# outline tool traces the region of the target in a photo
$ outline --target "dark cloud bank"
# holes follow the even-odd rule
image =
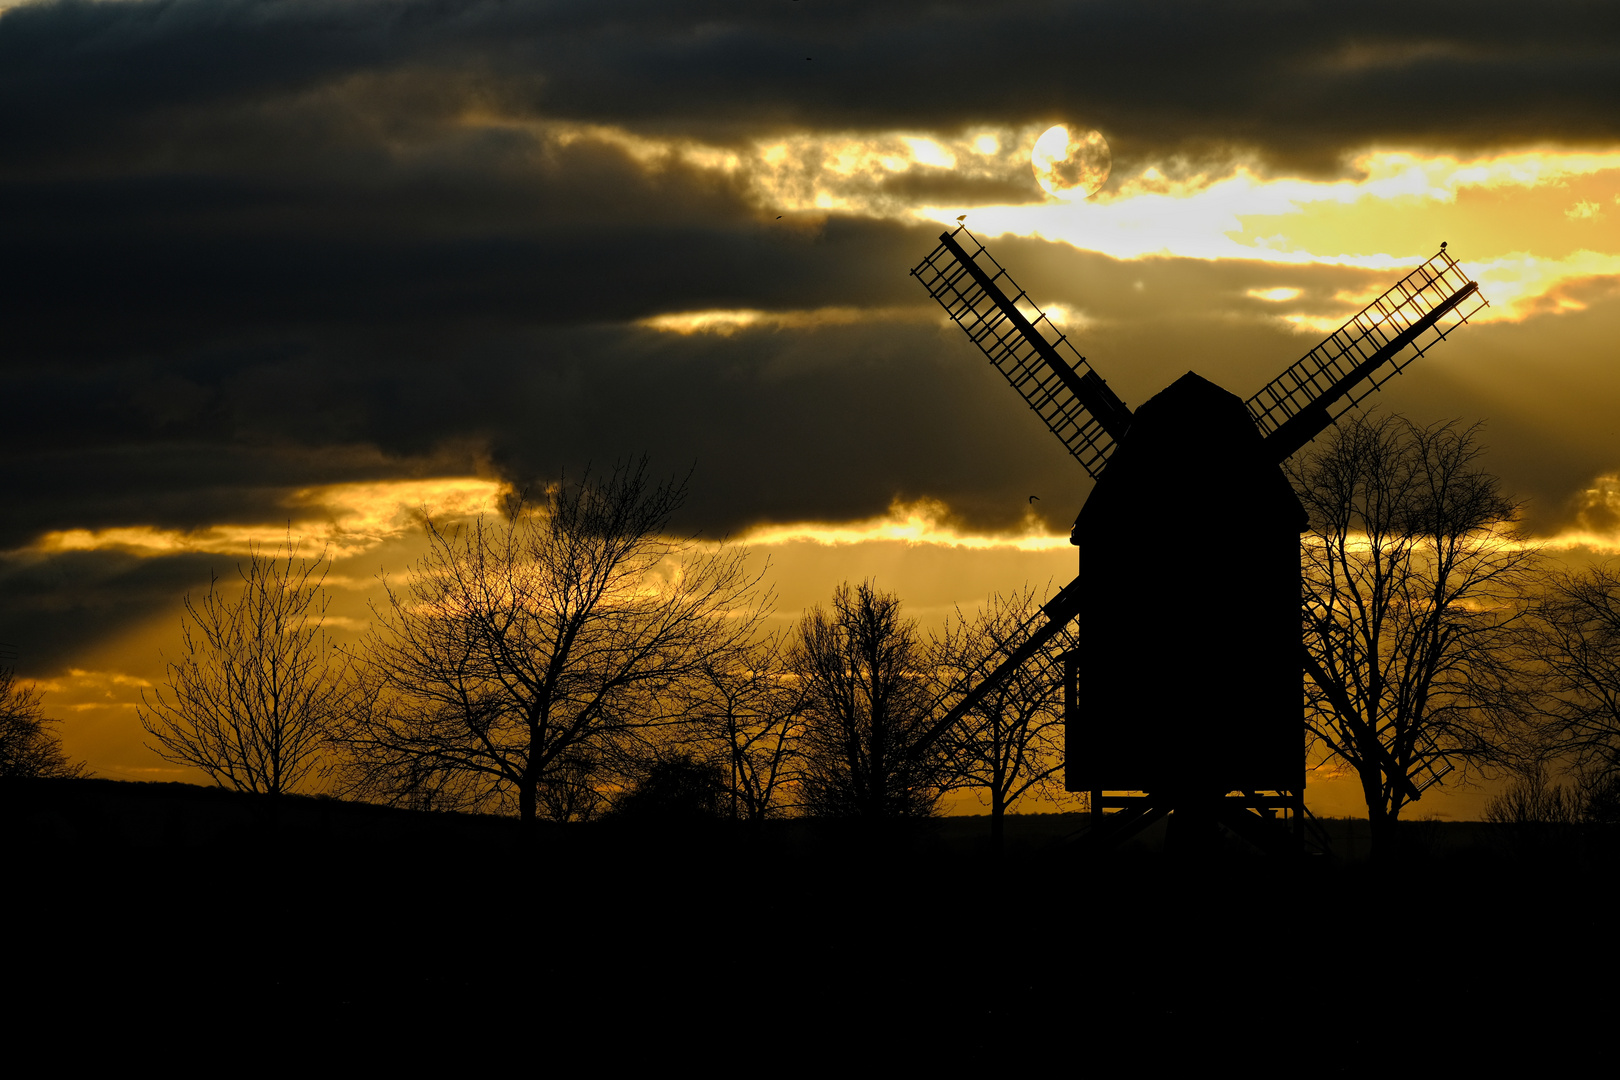
[[[647,129],[740,137],[791,127],[927,128],[1078,114],[1132,153],[1239,142],[1279,158],[1333,163],[1341,149],[1374,139],[1480,146],[1515,140],[1610,140],[1620,124],[1613,71],[1620,44],[1620,11],[1591,3],[1371,2],[1352,6],[1297,2],[1040,3],[838,2],[628,3],[354,2],[182,0],[162,3],[37,4],[8,12],[0,49],[8,121],[41,142],[63,144],[72,134],[110,135],[160,111],[226,107],[301,93],[357,76],[409,75],[441,77],[520,110]]]
[[[649,450],[667,472],[696,464],[689,524],[717,535],[763,520],[867,517],[898,497],[941,496],[971,526],[1007,527],[1038,491],[1055,524],[1079,504],[1083,476],[964,342],[936,326],[907,270],[932,244],[932,230],[848,217],[779,220],[730,177],[670,160],[647,163],[600,139],[561,140],[516,120],[569,120],[725,144],[802,130],[934,130],[1076,118],[1106,131],[1125,170],[1149,160],[1217,161],[1248,154],[1281,171],[1335,172],[1344,153],[1373,141],[1458,146],[1613,141],[1620,126],[1616,12],[1600,7],[1511,5],[1364,5],[1348,17],[1303,4],[650,4],[213,2],[32,4],[0,14],[0,270],[4,274],[6,422],[0,440],[10,499],[0,549],[18,548],[49,529],[278,521],[289,489],[314,483],[495,468],[518,484]],[[1083,347],[1133,405],[1191,366],[1246,394],[1299,354],[1297,338],[1227,318],[1248,287],[1292,284],[1322,296],[1366,282],[1350,271],[1305,271],[1160,260],[1130,266],[1035,242],[997,246],[1028,284],[1073,299],[1101,320]],[[847,326],[678,337],[635,325],[645,315],[706,308],[801,309],[827,306],[912,308],[919,314]],[[0,574],[12,613],[45,602],[54,571],[33,560]],[[963,202],[1037,196],[1023,174],[960,191]],[[149,587],[140,570],[104,561],[81,579]],[[459,119],[480,110],[515,122],[472,128]]]

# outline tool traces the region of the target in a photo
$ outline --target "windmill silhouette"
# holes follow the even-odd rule
[[[957,699],[922,741],[926,746],[950,729],[1007,675],[1024,663],[1063,664],[1068,790],[1090,792],[1095,839],[1117,842],[1176,810],[1197,821],[1215,820],[1266,849],[1288,848],[1288,836],[1268,821],[1280,810],[1293,827],[1295,850],[1303,839],[1305,774],[1301,693],[1302,666],[1310,662],[1301,640],[1299,536],[1307,517],[1280,464],[1487,304],[1441,243],[1441,249],[1245,402],[1191,371],[1132,412],[965,227],[957,227],[912,272],[1096,482],[1070,533],[1080,555],[1079,573],[1022,629],[1022,644],[974,685],[954,688]],[[1045,645],[1078,618],[1078,645],[1056,661]],[[1407,789],[1412,799],[1444,773],[1432,769]]]

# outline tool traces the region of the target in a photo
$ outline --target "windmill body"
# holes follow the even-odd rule
[[[1297,790],[1304,782],[1299,666],[1299,535],[1305,523],[1304,510],[1276,462],[1271,461],[1241,399],[1190,372],[1136,410],[1131,428],[1100,475],[1076,522],[1071,540],[1080,548],[1078,692],[1067,726],[1067,784],[1071,791]]]
[[[1292,816],[1297,841],[1304,812],[1300,540],[1306,516],[1279,465],[1485,304],[1444,247],[1247,401],[1190,372],[1132,412],[965,227],[958,227],[912,272],[1096,482],[1070,537],[1080,550],[1080,572],[1024,629],[1022,643],[975,684],[956,687],[922,747],[951,729],[1013,669],[1047,656],[1042,647],[1072,620],[1079,620],[1079,646],[1062,658],[1067,724],[1067,787],[1090,792],[1094,821],[1113,808],[1104,834],[1127,834],[1178,808],[1213,817],[1265,847],[1276,843],[1266,819],[1282,808]]]

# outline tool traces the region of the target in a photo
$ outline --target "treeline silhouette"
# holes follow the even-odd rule
[[[687,487],[650,477],[645,459],[551,485],[539,499],[510,498],[501,514],[451,526],[426,519],[427,553],[401,576],[388,577],[369,632],[342,648],[325,632],[327,553],[305,552],[293,540],[241,560],[235,584],[214,580],[200,597],[187,596],[181,648],[138,713],[158,755],[204,772],[222,786],[263,795],[322,794],[417,810],[511,815],[527,825],[615,820],[760,823],[788,817],[876,822],[929,818],[950,791],[974,791],[989,813],[992,849],[1003,846],[1006,815],[1033,797],[1061,798],[1063,695],[1058,657],[1076,645],[1072,626],[1047,644],[1051,655],[1014,672],[941,739],[924,738],[948,705],[1025,641],[1045,597],[1026,585],[925,636],[894,596],[870,581],[843,585],[786,631],[764,632],[773,596],[743,550],[670,535]],[[1399,417],[1351,417],[1290,470],[1311,522],[1302,546],[1305,748],[1321,762],[1347,768],[1361,781],[1375,848],[1395,849],[1394,826],[1429,784],[1508,776],[1487,817],[1520,833],[1614,822],[1620,797],[1620,576],[1609,566],[1561,573],[1516,529],[1520,510],[1482,466],[1477,427],[1415,425]],[[75,776],[33,691],[4,670],[0,765],[7,776]],[[1198,597],[1195,549],[1189,562],[1188,647],[1219,629],[1219,607]],[[1136,679],[1174,657],[1145,657]]]
[[[808,610],[791,633],[763,633],[771,593],[740,550],[669,537],[670,524],[686,493],[683,483],[653,481],[643,461],[551,487],[537,505],[514,498],[500,515],[449,528],[427,520],[428,553],[399,580],[388,579],[371,629],[356,648],[338,648],[323,631],[325,556],[303,557],[291,540],[275,554],[255,552],[239,564],[240,588],[227,591],[217,578],[199,600],[188,597],[181,653],[139,712],[157,754],[202,771],[224,786],[268,796],[320,792],[414,809],[511,814],[528,824],[590,821],[598,818],[763,821],[788,816],[877,821],[931,816],[947,791],[985,790],[999,845],[1004,814],[1026,794],[1055,793],[1063,690],[1052,679],[1011,679],[956,732],[923,743],[948,692],[1011,651],[1043,598],[1030,589],[998,599],[975,619],[958,613],[943,633],[926,639],[895,596],[868,582],[836,588],[829,606]]]

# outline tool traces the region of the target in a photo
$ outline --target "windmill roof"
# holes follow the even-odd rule
[[[1265,529],[1288,528],[1297,533],[1305,525],[1305,512],[1279,466],[1265,455],[1261,436],[1241,398],[1190,371],[1135,410],[1131,426],[1103,472],[1076,521],[1074,539],[1079,545],[1145,530],[1157,530],[1178,520],[1191,524],[1246,521]]]

